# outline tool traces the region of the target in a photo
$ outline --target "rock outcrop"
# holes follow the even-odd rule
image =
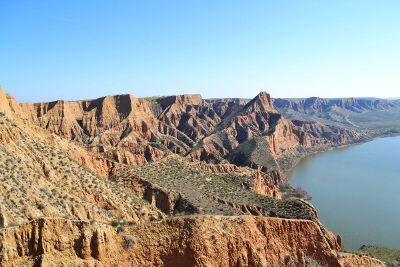
[[[150,160],[162,157],[166,153],[158,146],[164,144],[168,146],[173,150],[179,151],[180,144],[177,145],[173,140],[164,140],[163,135],[159,131],[159,122],[154,116],[147,102],[129,95],[118,95],[120,96],[105,97],[94,100],[70,102],[64,101],[57,101],[48,103],[26,104],[21,104],[22,109],[34,123],[54,133],[71,140],[77,141],[85,145],[88,150],[101,153],[108,158],[123,163],[134,165],[140,165],[145,163]],[[159,143],[154,145],[150,143]]]
[[[284,118],[275,108],[273,101],[267,92],[261,92],[253,100],[230,99],[221,99],[205,100],[199,95],[182,95],[157,98],[149,101],[138,99],[130,95],[109,96],[93,100],[68,102],[64,101],[56,101],[48,103],[22,104],[20,108],[31,121],[55,134],[82,143],[87,149],[98,153],[111,160],[130,165],[142,165],[148,162],[162,158],[171,153],[177,154],[211,163],[223,163],[227,161],[236,164],[247,166],[267,172],[272,169],[287,171],[287,166],[279,166],[279,159],[286,157],[298,158],[296,151],[300,148],[306,149],[310,148],[323,150],[329,147],[359,141],[365,137],[361,134],[357,134],[347,129],[320,124],[311,125],[311,122],[292,122]],[[246,151],[248,142],[257,142],[254,150]],[[241,157],[247,157],[246,153],[253,155],[251,160],[242,161]],[[241,150],[240,154],[235,153],[234,149]]]
[[[12,95],[4,93],[4,89],[0,86],[0,112],[8,116],[9,117],[14,117],[15,115],[22,116],[23,116],[23,114],[19,104]]]
[[[194,158],[212,163],[218,163],[226,160],[237,165],[244,166],[248,166],[256,169],[260,167],[263,172],[268,172],[272,170],[282,171],[284,173],[292,167],[295,162],[284,167],[280,163],[280,159],[285,158],[297,159],[305,156],[298,153],[299,150],[305,151],[310,150],[324,150],[333,146],[337,146],[360,141],[366,138],[363,132],[359,133],[351,130],[339,127],[324,125],[322,123],[308,122],[301,125],[298,120],[297,124],[288,120],[284,117],[276,110],[270,97],[267,93],[261,92],[258,96],[242,105],[237,105],[229,113],[225,113],[215,130],[212,134],[203,138],[192,150],[187,157]]]
[[[338,247],[331,247],[316,223],[310,221],[255,217],[251,216],[229,217],[201,216],[199,217],[179,217],[159,222],[131,227],[127,227],[118,233],[113,227],[98,223],[41,218],[17,227],[8,228],[0,230],[0,250],[2,255],[0,262],[1,266],[31,265],[48,266],[46,265],[103,266],[130,265],[139,266],[256,266],[270,264],[282,264],[289,266],[305,265],[307,260],[312,260],[326,266],[342,266],[337,256]]]
[[[143,198],[135,195],[128,197],[121,187],[111,182],[106,178],[116,163],[95,155],[80,147],[42,129],[8,117],[0,114],[0,224],[4,226],[20,224],[39,217],[50,216],[84,220],[96,220],[106,222],[110,222],[116,219],[123,218],[128,221],[138,222],[147,220],[146,216],[140,216],[136,214],[137,210],[146,209],[157,216],[162,213],[149,204],[143,203],[132,204]]]
[[[75,221],[60,219],[51,219],[41,218],[19,226],[2,229],[0,231],[0,249],[1,253],[0,262],[0,266],[85,266],[88,264],[93,266],[104,260],[110,260],[115,254],[115,230],[110,226],[105,225],[101,223],[89,223],[81,221]]]
[[[349,253],[339,253],[339,260],[341,264],[345,267],[362,267],[366,266],[373,267],[382,267],[386,266],[385,263],[377,259],[368,256],[362,255],[357,255]]]

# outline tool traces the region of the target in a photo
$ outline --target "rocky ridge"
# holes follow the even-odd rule
[[[287,168],[276,163],[282,157],[292,154],[300,149],[324,149],[328,147],[356,142],[365,138],[365,134],[330,125],[315,124],[311,122],[295,124],[287,120],[276,110],[268,93],[263,92],[250,101],[234,99],[205,100],[199,95],[187,95],[164,97],[149,101],[128,95],[110,96],[93,100],[68,102],[60,101],[32,104],[20,104],[22,111],[36,124],[52,132],[85,145],[87,149],[100,153],[107,158],[131,165],[142,165],[150,161],[159,159],[171,153],[213,163],[223,163],[228,162],[260,169],[266,171],[272,167]],[[242,145],[246,147],[248,142],[263,142],[262,146],[268,145],[267,149],[261,149],[262,158],[269,158],[271,162],[262,162],[262,160],[244,161],[239,159],[234,150]],[[313,131],[318,127],[318,132]],[[257,150],[254,154],[260,154]]]
[[[344,266],[346,261],[339,258],[340,237],[336,237],[320,223],[315,208],[300,199],[283,199],[279,187],[282,180],[282,159],[309,149],[321,149],[362,139],[364,134],[321,124],[293,122],[285,119],[275,108],[269,95],[263,92],[250,101],[234,99],[218,100],[205,100],[197,95],[165,97],[149,101],[128,95],[101,98],[94,100],[69,102],[63,101],[33,104],[20,104],[0,91],[0,135],[1,171],[1,184],[0,221],[0,264],[6,266],[21,265],[44,266],[55,264],[86,266],[129,264],[172,266],[255,266],[280,263],[290,266],[312,262],[329,266]],[[330,130],[333,136],[325,136]]]
[[[303,99],[274,99],[274,104],[279,111],[286,117],[292,120],[315,121],[328,125],[335,125],[346,129],[350,129],[358,131],[363,130],[369,132],[369,135],[375,136],[400,133],[400,123],[399,119],[400,111],[400,101],[394,100],[371,98],[354,98],[326,99],[315,97]]]
[[[338,108],[360,113],[362,112],[374,110],[380,110],[395,109],[400,107],[400,101],[382,99],[370,98],[349,98],[327,99],[316,97],[309,97],[311,98],[299,99],[282,99],[278,98],[273,100],[275,106],[280,109],[291,109],[298,112],[303,112],[308,113],[317,112],[321,113]]]
[[[307,260],[314,259],[320,263],[330,266],[341,266],[336,253],[337,247],[331,247],[337,240],[332,240],[328,243],[317,225],[310,221],[279,219],[248,216],[234,217],[204,216],[202,217],[184,217],[174,218],[159,222],[132,227],[128,227],[118,232],[111,226],[99,223],[89,223],[81,221],[70,221],[62,219],[42,218],[17,227],[3,230],[0,234],[0,250],[2,254],[0,261],[1,266],[24,265],[28,263],[33,266],[85,265],[94,266],[123,266],[128,265],[151,266],[256,266],[281,262],[288,266],[295,263],[300,263],[305,265]]]

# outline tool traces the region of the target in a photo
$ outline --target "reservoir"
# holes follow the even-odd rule
[[[298,186],[310,193],[312,197],[311,203],[315,206],[318,211],[321,222],[336,234],[342,236],[344,249],[349,250],[357,249],[364,244],[383,246],[394,248],[400,248],[400,137],[377,138],[367,143],[349,146],[310,156],[301,161],[299,165],[288,175],[294,186]]]

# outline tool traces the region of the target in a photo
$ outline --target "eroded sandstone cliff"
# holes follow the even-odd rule
[[[317,224],[311,221],[279,219],[248,216],[232,217],[208,216],[198,217],[178,217],[159,222],[125,228],[118,231],[111,226],[100,223],[44,218],[32,221],[17,227],[9,228],[0,230],[0,250],[2,254],[0,261],[1,266],[19,266],[27,264],[41,266],[133,266],[254,266],[280,264],[287,266],[294,266],[298,264],[305,266],[307,261],[313,261],[326,266],[342,266],[338,259],[337,253],[338,247],[330,246],[337,241],[328,242]]]
[[[276,110],[269,95],[263,92],[251,100],[229,99],[204,100],[198,95],[171,96],[148,101],[128,95],[111,96],[85,101],[57,101],[48,103],[20,104],[0,89],[0,266],[7,266],[214,266],[257,266],[271,264],[294,266],[317,263],[323,266],[343,266],[351,262],[339,254],[341,240],[322,225],[314,208],[300,199],[285,197],[280,190],[283,173],[292,163],[286,166],[282,163],[291,158],[297,158],[311,151],[362,140],[363,133],[315,122],[289,121]],[[371,264],[376,262],[367,257],[353,262]]]
[[[130,165],[142,165],[150,161],[159,159],[171,152],[194,159],[215,163],[229,162],[267,171],[281,168],[284,173],[291,166],[280,166],[280,159],[284,157],[299,157],[298,150],[317,149],[322,150],[332,146],[342,145],[363,140],[365,134],[352,131],[348,129],[310,122],[292,122],[285,119],[275,108],[269,94],[262,92],[252,100],[226,99],[205,100],[199,95],[186,95],[162,97],[149,101],[138,99],[130,95],[109,96],[93,100],[68,102],[58,101],[47,103],[21,104],[21,110],[36,124],[56,134],[84,144],[87,149],[100,153],[107,158]],[[261,143],[262,149],[247,146],[248,142]],[[253,154],[253,160],[241,160],[240,157],[249,158],[247,154]],[[237,155],[235,150],[239,150],[241,154]]]

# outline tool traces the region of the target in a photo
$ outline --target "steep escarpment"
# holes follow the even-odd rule
[[[295,160],[313,151],[323,150],[333,146],[343,145],[364,140],[367,135],[363,132],[354,131],[341,127],[327,125],[313,121],[300,121],[292,122],[283,117],[275,108],[270,97],[267,93],[263,92],[243,105],[238,106],[231,112],[222,117],[214,133],[202,139],[187,156],[213,163],[228,161],[237,165],[259,168],[264,172],[268,172],[272,170],[277,170],[284,173],[295,164]]]
[[[335,243],[335,239],[328,242],[317,224],[310,221],[255,217],[251,216],[231,217],[209,216],[199,217],[179,217],[149,224],[130,227],[117,231],[113,227],[99,223],[93,223],[60,219],[42,218],[17,227],[1,229],[0,236],[1,266],[24,265],[28,264],[45,266],[49,264],[83,266],[88,264],[104,266],[117,265],[154,266],[253,266],[281,264],[292,266],[314,262],[327,266],[342,266],[337,257],[337,247],[332,247],[329,243]]]
[[[90,142],[96,137],[107,132],[111,136],[114,130],[122,130],[123,131],[130,126],[134,130],[135,136],[145,138],[149,133],[151,126],[154,126],[153,118],[149,109],[145,102],[137,99],[129,95],[118,95],[120,96],[106,97],[93,100],[72,102],[66,101],[56,101],[48,103],[26,104],[21,104],[22,109],[29,115],[33,121],[53,132],[74,140]],[[115,140],[111,138],[108,140],[104,140],[108,144],[114,144]],[[123,121],[126,128],[124,128],[120,125]],[[147,127],[142,127],[144,123]]]
[[[278,144],[274,144],[274,140],[281,133],[277,133],[282,129],[285,128],[284,132],[287,137],[285,144],[280,144],[288,147],[292,145],[294,140],[298,145],[298,139],[293,136],[290,128],[286,127],[284,118],[276,111],[272,104],[270,97],[267,93],[263,92],[245,105],[238,107],[230,113],[225,115],[213,134],[203,139],[200,143],[188,156],[211,162],[222,162],[225,160],[231,160],[232,163],[238,163],[238,159],[232,162],[232,157],[227,157],[230,153],[241,145],[256,139],[265,141],[263,152],[267,153],[270,152],[270,158],[279,152]],[[258,164],[253,162],[244,162],[249,166],[258,166]],[[260,165],[260,167],[269,167]]]
[[[153,225],[149,225],[138,230],[133,237],[139,240],[137,248],[132,248],[134,254],[137,250],[142,257],[140,261],[136,261],[138,265],[193,266],[256,266],[260,264],[272,264],[280,262],[304,263],[307,256],[322,264],[328,264],[332,266],[340,266],[335,258],[335,248],[330,247],[316,225],[311,222],[277,219],[272,219],[248,216],[238,217],[214,217],[179,218]],[[165,247],[154,249],[160,239],[164,241]],[[281,243],[273,243],[272,240],[281,235]],[[309,248],[309,254],[303,254],[304,248]],[[144,238],[150,230],[153,234],[146,239]],[[144,256],[143,251],[152,251]],[[181,242],[175,242],[184,236]],[[173,260],[177,258],[181,259],[179,261]]]
[[[167,141],[160,129],[159,121],[155,118],[146,101],[135,98],[129,95],[119,95],[121,96],[105,97],[93,100],[72,102],[58,101],[48,103],[26,104],[21,104],[21,107],[34,123],[48,130],[65,138],[82,143],[89,150],[101,153],[108,158],[123,163],[134,165],[143,164],[150,160],[162,157],[165,153],[164,145],[173,151],[179,152],[187,146],[184,142],[176,140],[174,130],[169,131],[171,137]]]
[[[122,188],[107,179],[96,174],[69,157],[69,150],[78,151],[73,144],[67,144],[59,137],[27,124],[15,121],[4,115],[0,115],[0,202],[1,225],[6,226],[24,223],[32,219],[48,216],[85,220],[96,220],[109,222],[123,218],[128,221],[136,222],[147,219],[146,216],[138,215],[136,211],[145,210],[157,216],[162,214],[139,197],[132,194],[127,196]],[[98,168],[94,168],[100,172]]]
[[[26,104],[19,104],[11,96],[0,93],[0,266],[90,265],[105,266],[121,265],[156,266],[253,266],[282,264],[286,266],[293,266],[318,263],[329,266],[344,266],[344,260],[337,254],[342,241],[320,223],[315,209],[305,201],[281,192],[284,170],[294,164],[289,160],[297,159],[312,151],[353,142],[362,137],[362,133],[314,121],[288,120],[276,110],[269,95],[264,91],[251,100],[229,99],[204,100],[198,95],[186,95],[156,98],[148,101],[128,95],[102,97],[96,100]]]
[[[10,117],[14,117],[16,114],[21,115],[22,115],[22,112],[19,104],[11,94],[6,94],[1,86],[0,87],[0,112]]]
[[[365,138],[364,133],[355,133],[348,129],[316,122],[304,121],[304,123],[289,121],[276,110],[272,99],[266,92],[262,92],[251,100],[231,99],[219,99],[205,100],[199,95],[184,95],[161,97],[152,100],[138,99],[130,95],[109,96],[93,100],[69,102],[63,101],[32,104],[21,104],[21,110],[36,124],[67,139],[79,142],[89,150],[99,153],[106,158],[129,165],[142,165],[162,158],[171,153],[211,163],[224,163],[228,162],[261,170],[266,173],[273,170],[285,172],[293,163],[281,165],[282,158],[298,158],[301,153],[307,154],[307,150],[322,150],[330,147],[359,141]]]
[[[224,164],[229,163],[239,166],[248,167],[260,171],[263,177],[271,177],[266,180],[259,180],[255,187],[258,191],[271,196],[280,196],[278,188],[284,174],[293,167],[299,159],[310,153],[363,140],[368,136],[363,132],[326,124],[315,121],[288,120],[277,111],[269,94],[262,92],[251,100],[231,99],[219,99],[205,100],[199,95],[182,95],[156,98],[148,101],[128,95],[110,96],[93,100],[69,102],[57,101],[49,103],[21,104],[21,108],[34,123],[51,132],[79,143],[88,151],[100,154],[103,159],[88,158],[85,154],[71,151],[69,155],[93,170],[97,167],[102,175],[109,175],[114,162],[135,166],[140,166],[166,157],[171,153],[186,157],[190,160],[198,160],[213,164]]]
[[[200,95],[183,95],[181,96],[174,96],[162,98],[157,100],[163,111],[158,117],[159,120],[179,130],[195,142],[206,136],[210,135],[214,130],[216,126],[220,121],[221,119],[213,109],[212,105],[204,101]]]
[[[0,266],[49,266],[51,265],[84,266],[88,264],[97,264],[102,260],[106,260],[114,256],[114,252],[117,248],[114,241],[115,235],[115,230],[110,226],[100,223],[91,223],[74,220],[40,218],[16,227],[5,228],[0,230],[0,249],[1,253],[0,262]]]

